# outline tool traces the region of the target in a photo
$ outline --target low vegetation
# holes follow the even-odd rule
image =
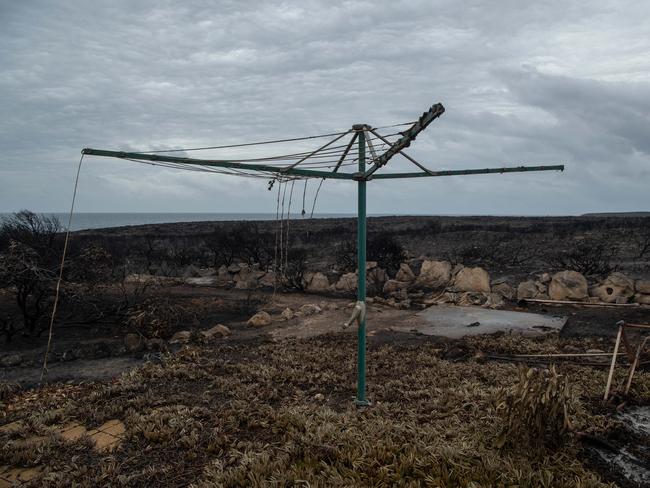
[[[415,343],[374,344],[368,355],[371,408],[359,410],[353,406],[355,367],[355,342],[352,334],[276,343],[257,342],[237,345],[192,346],[122,375],[115,382],[46,388],[35,393],[7,392],[11,407],[4,409],[4,422],[21,419],[24,425],[19,432],[0,434],[0,456],[6,464],[43,467],[31,486],[105,485],[124,486],[477,486],[577,486],[590,487],[611,486],[583,464],[582,448],[576,432],[599,434],[615,425],[597,406],[607,371],[567,364],[549,372],[530,371],[509,363],[487,363],[473,358],[479,350],[500,350],[504,352],[541,352],[558,347],[558,337],[529,340],[506,336],[499,338],[478,337],[460,344],[446,345],[422,339]],[[115,452],[104,454],[88,449],[85,437],[71,444],[51,434],[53,427],[73,420],[91,427],[116,418],[126,423],[127,437]],[[650,395],[650,374],[641,372],[635,382],[631,401]],[[39,449],[22,440],[34,435],[41,436]],[[528,436],[516,432],[533,427]],[[539,426],[542,415],[551,423]],[[505,429],[509,442],[501,441]]]

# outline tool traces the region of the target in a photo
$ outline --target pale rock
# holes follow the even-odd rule
[[[391,279],[386,281],[383,287],[383,293],[388,294],[399,292],[408,288],[408,283],[406,282]]]
[[[217,324],[217,325],[205,331],[201,331],[201,335],[206,339],[219,338],[223,338],[231,335],[230,329],[226,326],[221,324]]]
[[[275,273],[271,272],[267,272],[263,274],[263,275],[259,280],[259,285],[265,287],[270,287],[268,288],[275,286],[275,277],[276,279]]]
[[[288,308],[285,308],[281,314],[281,318],[284,320],[288,320],[287,321],[292,319],[295,317],[295,313],[294,312],[291,308],[287,307]]]
[[[650,305],[650,294],[636,294],[634,297],[634,301],[637,303],[646,305]]]
[[[329,288],[330,284],[327,276],[320,272],[316,272],[311,276],[309,280],[305,280],[307,283],[306,290],[309,292],[320,292],[325,291]]]
[[[549,285],[548,295],[553,300],[584,300],[588,298],[588,284],[586,278],[579,272],[569,270],[565,270],[554,274]]]
[[[417,278],[407,263],[400,263],[400,267],[395,276],[395,280],[405,282],[411,282]]]
[[[552,279],[550,274],[546,272],[539,275],[538,281],[543,284],[547,284],[550,283],[551,279]]]
[[[174,334],[169,341],[170,344],[179,344],[188,343],[190,340],[191,336],[191,332],[189,331],[179,331]]]
[[[235,264],[231,264],[231,265],[227,267],[227,271],[232,274],[235,274],[240,272],[242,268],[241,269],[240,265]]]
[[[352,291],[356,290],[357,286],[357,277],[356,273],[347,273],[342,275],[336,284],[336,290],[341,291]]]
[[[650,280],[637,280],[635,283],[635,288],[637,293],[644,294],[649,294],[650,296]]]
[[[512,286],[505,282],[502,282],[492,286],[492,292],[499,294],[503,298],[511,300],[515,297],[516,292]]]
[[[608,276],[602,283],[597,286],[593,287],[589,290],[590,295],[599,298],[600,301],[608,303],[619,303],[619,299],[623,298],[627,300],[634,296],[634,289],[635,285],[633,280],[632,280],[622,273],[616,272]]]
[[[265,311],[260,311],[251,317],[247,322],[248,325],[254,327],[261,327],[270,325],[272,322],[271,316]]]
[[[534,281],[530,280],[522,282],[518,285],[517,292],[517,300],[528,299],[532,299],[538,297],[539,291]]]
[[[490,293],[490,281],[489,274],[483,269],[479,267],[475,267],[471,268],[467,267],[460,270],[454,279],[454,286],[458,291]]]
[[[441,289],[448,285],[451,279],[451,264],[446,261],[436,261],[426,260],[422,262],[420,273],[416,280],[416,285],[424,288]]]
[[[314,400],[320,402],[324,401],[325,398],[324,394],[320,393],[316,393],[318,394],[314,395]]]
[[[505,303],[502,296],[497,293],[492,292],[486,294],[487,300],[482,306],[486,308],[497,309],[504,307]]]
[[[318,305],[314,304],[305,304],[301,306],[299,310],[303,315],[307,316],[321,313],[321,309]]]

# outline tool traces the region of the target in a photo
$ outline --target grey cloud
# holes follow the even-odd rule
[[[5,2],[0,6],[0,148],[0,211],[27,207],[39,210],[63,210],[68,205],[73,170],[81,147],[150,150],[241,142],[331,132],[361,121],[379,125],[412,119],[432,103],[442,101],[448,110],[408,151],[434,168],[481,167],[504,164],[565,162],[569,168],[564,175],[539,174],[378,183],[371,188],[371,211],[385,213],[573,213],[588,211],[647,209],[650,95],[650,36],[645,22],[650,8],[641,2],[621,8],[619,2],[538,2],[368,1],[241,2],[237,1],[136,2],[127,1]],[[89,157],[82,175],[79,210],[130,211],[231,211],[234,198],[241,211],[261,211],[272,201],[264,182],[175,172]],[[318,207],[323,211],[353,211],[355,201],[353,184],[326,183]],[[304,144],[276,148],[283,151],[313,147]],[[405,161],[394,161],[392,168],[407,168]]]

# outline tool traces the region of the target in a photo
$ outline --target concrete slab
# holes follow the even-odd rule
[[[396,326],[393,330],[414,331],[427,335],[441,336],[456,339],[470,335],[491,334],[496,332],[517,333],[528,336],[532,336],[560,330],[566,322],[567,317],[559,316],[552,316],[521,312],[485,309],[478,307],[439,306],[430,307],[416,314],[422,323],[406,326]]]

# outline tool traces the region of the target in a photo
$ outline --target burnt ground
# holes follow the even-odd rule
[[[349,315],[352,297],[169,286],[148,290],[151,295],[194,311],[165,334],[166,339],[176,330],[195,331],[188,345],[166,345],[163,349],[127,353],[124,346],[124,334],[134,332],[132,325],[109,319],[88,324],[63,323],[56,328],[47,379],[51,386],[38,388],[46,336],[35,340],[16,336],[10,344],[2,343],[2,356],[20,355],[20,366],[0,368],[0,424],[25,419],[31,427],[18,436],[43,435],[49,427],[35,417],[51,410],[54,422],[83,421],[90,427],[112,418],[122,419],[130,432],[120,451],[108,457],[90,453],[82,445],[65,445],[55,438],[41,450],[32,454],[10,443],[0,452],[5,464],[42,467],[52,475],[49,481],[39,480],[34,486],[64,486],[73,481],[83,485],[103,484],[102,480],[121,477],[119,485],[259,485],[261,479],[294,485],[296,479],[329,480],[328,485],[358,485],[425,483],[444,486],[486,485],[573,486],[578,478],[585,487],[612,481],[622,486],[642,486],[630,481],[594,452],[590,443],[572,435],[565,445],[541,452],[527,448],[496,452],[491,445],[501,418],[494,407],[497,390],[514,384],[517,378],[517,364],[484,359],[487,354],[611,351],[618,320],[650,324],[650,308],[596,308],[512,303],[507,308],[569,317],[561,333],[530,339],[496,335],[454,340],[395,331],[393,327],[416,322],[415,311],[371,304],[368,317],[369,393],[375,406],[368,414],[350,408],[354,396],[356,329],[340,330]],[[398,218],[371,219],[371,232],[389,228],[405,246],[410,256],[457,259],[458,249],[470,249],[489,236],[525,236],[533,257],[515,264],[492,258],[485,266],[494,278],[527,276],[552,269],[549,256],[574,240],[627,236],[615,265],[636,277],[648,276],[648,260],[635,260],[628,234],[612,232],[619,225],[608,219]],[[600,401],[608,363],[590,365],[559,361],[558,367],[575,388],[581,404],[574,414],[578,430],[618,451],[627,447],[625,426],[616,420],[615,406]],[[83,239],[133,243],[137,262],[137,242],[176,247],[175,240],[198,243],[215,223],[181,224],[86,232]],[[303,233],[305,242],[323,251],[315,253],[309,266],[332,266],[331,245],[353,224],[348,218],[295,224],[296,234]],[[628,406],[647,405],[650,395],[647,366],[642,366],[629,398],[614,397]],[[324,312],[287,321],[276,320],[287,306],[295,310],[307,303],[319,304]],[[195,333],[223,322],[233,332],[229,337],[208,344]],[[258,330],[247,326],[246,320],[259,309],[275,317],[271,325]],[[174,418],[168,430],[179,439],[152,437],[142,425],[162,425]],[[414,439],[406,453],[396,448],[404,438]],[[363,438],[376,447],[358,450]],[[0,306],[10,307],[7,295],[0,296]],[[617,372],[616,385],[623,384],[623,369]],[[132,271],[153,272],[158,264]],[[637,438],[637,444],[648,445],[647,437]],[[178,421],[188,428],[176,433]],[[72,467],[71,456],[82,460]],[[316,466],[328,466],[317,475]]]

